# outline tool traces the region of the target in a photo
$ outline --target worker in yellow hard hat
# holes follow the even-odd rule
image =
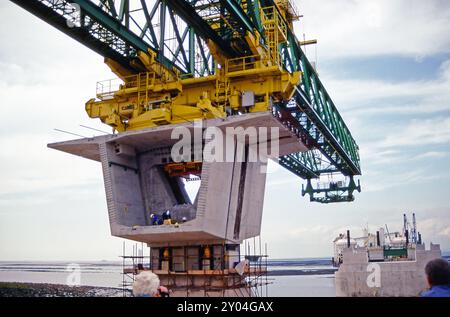
[[[162,216],[164,225],[171,225],[172,223],[171,215],[170,210],[167,210]]]

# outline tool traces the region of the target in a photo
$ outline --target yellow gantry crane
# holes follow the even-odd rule
[[[360,186],[355,183],[354,176],[361,174],[358,146],[301,47],[312,42],[299,42],[293,31],[293,24],[300,16],[292,2],[287,0],[137,0],[10,0],[105,57],[105,62],[119,79],[98,82],[96,96],[86,103],[87,114],[92,118],[97,118],[120,133],[128,131],[203,119],[225,118],[250,113],[270,111],[308,147],[309,152],[293,153],[280,158],[278,163],[308,181],[302,195],[310,194],[310,200],[325,203],[354,200],[354,191],[360,191]],[[326,187],[313,188],[313,181],[325,175],[344,175],[349,183],[331,181]]]
[[[132,74],[127,70],[117,66],[114,61],[109,60],[105,61],[124,83],[117,88],[112,81],[98,83],[97,99],[91,99],[86,106],[87,112],[91,118],[98,118],[120,132],[162,125],[181,123],[190,120],[220,118],[240,113],[268,111],[273,104],[293,99],[295,89],[301,82],[301,72],[298,70],[290,72],[284,67],[280,47],[288,45],[288,29],[292,27],[294,16],[281,4],[287,1],[279,1],[272,6],[258,9],[261,33],[248,21],[251,26],[247,29],[233,23],[235,19],[225,14],[221,1],[207,1],[197,12],[202,19],[202,27],[211,33],[222,34],[224,29],[230,31],[225,45],[206,39],[203,49],[211,58],[211,74],[199,71],[195,66],[193,72],[187,73],[173,67],[167,67],[158,61],[157,53],[149,49],[147,52],[138,52],[136,57],[143,70],[137,74]],[[195,18],[177,1],[167,2],[170,12],[185,16],[190,20]],[[238,12],[244,16],[249,3],[245,1],[238,7]],[[197,7],[192,6],[192,12]]]

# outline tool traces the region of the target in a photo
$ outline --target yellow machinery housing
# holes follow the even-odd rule
[[[109,59],[105,61],[114,73],[118,75],[122,83],[118,86],[115,79],[97,84],[97,99],[90,99],[86,105],[86,111],[91,118],[99,118],[102,122],[111,126],[115,130],[120,132],[202,119],[222,118],[232,114],[251,112],[269,111],[272,102],[291,99],[295,88],[301,81],[301,72],[288,73],[282,66],[279,49],[281,43],[287,43],[287,31],[289,27],[280,15],[286,8],[281,5],[279,11],[274,7],[260,9],[261,18],[267,40],[265,45],[260,45],[260,40],[248,31],[245,39],[254,55],[227,59],[212,41],[208,42],[208,47],[216,60],[223,64],[216,64],[215,76],[195,77],[191,75],[182,75],[174,70],[170,70],[156,61],[154,52],[139,53],[138,57],[147,70],[137,75],[131,75]]]

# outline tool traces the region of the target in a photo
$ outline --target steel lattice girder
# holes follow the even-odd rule
[[[221,5],[225,7],[235,19],[237,19],[242,27],[245,27],[246,30],[252,33],[253,33],[256,28],[249,16],[248,16],[242,8],[241,5],[234,0],[220,0]]]
[[[222,39],[211,27],[204,19],[198,15],[195,9],[192,5],[195,5],[195,3],[191,3],[187,1],[181,0],[174,1],[168,0],[163,1],[179,16],[184,20],[191,26],[193,27],[198,35],[206,40],[211,40],[219,46],[224,53],[232,52],[231,46]]]
[[[141,8],[130,9],[129,0],[99,0],[98,5],[88,0],[11,0],[100,54],[121,64],[132,71],[137,72],[134,61],[137,51],[146,51],[150,49],[156,53],[158,61],[168,67],[175,67],[185,74],[203,76],[214,72],[214,62],[204,41],[212,40],[224,50],[232,55],[234,50],[229,49],[230,43],[212,28],[199,14],[197,4],[202,0],[156,0],[151,10],[147,5],[147,1],[140,0]],[[358,147],[338,111],[302,50],[292,30],[288,29],[288,44],[284,45],[280,49],[285,68],[291,72],[302,71],[302,83],[298,88],[294,100],[297,106],[289,109],[293,119],[298,120],[298,125],[311,143],[311,149],[317,148],[336,170],[347,176],[360,174]],[[235,0],[208,0],[226,9],[230,17],[239,28],[251,32],[258,30],[264,42],[263,30],[258,12],[261,7],[275,6],[274,0],[249,0],[246,13],[242,8],[240,2]],[[311,178],[321,174],[319,164],[314,163],[304,154],[295,154],[280,160],[280,164],[304,178]],[[172,51],[166,45],[165,29],[170,22],[175,34],[177,48]],[[74,19],[74,11],[70,3],[78,4],[81,10],[79,27],[69,27],[66,21]],[[145,17],[145,23],[141,24],[132,17],[132,12],[141,11]],[[187,21],[186,25],[178,25],[175,14]],[[153,21],[159,11],[159,30],[156,30]],[[194,63],[200,59],[201,68],[197,70]],[[139,35],[130,26],[134,24],[137,28]]]
[[[316,146],[334,167],[347,176],[361,174],[359,163],[358,147],[350,132],[307,58],[301,49],[299,44],[291,30],[289,28],[288,32],[289,42],[289,47],[282,48],[282,53],[284,52],[283,60],[289,63],[290,67],[286,66],[287,69],[291,68],[291,71],[302,71],[302,83],[297,89],[295,100],[298,105],[297,109],[298,115],[306,114],[308,119],[307,130],[314,126],[315,133],[310,137],[316,141]],[[247,27],[247,30],[255,29],[253,23],[248,22],[249,18],[242,9],[238,10],[236,6],[240,6],[233,0],[220,0],[220,3],[224,5],[242,25]],[[291,171],[294,168],[286,162],[302,163],[291,156],[282,160]],[[294,164],[299,167],[296,174],[301,175],[311,174],[305,171],[310,169],[306,166],[300,166],[300,164]],[[267,5],[274,5],[273,1],[260,1]],[[186,1],[176,1],[188,5]],[[320,175],[320,171],[315,170],[316,175]],[[192,17],[193,12],[188,19],[194,20]]]
[[[200,76],[212,74],[213,65],[214,61],[208,51],[205,50],[206,45],[195,33],[191,27],[185,24],[180,26],[173,19],[173,12],[167,9],[164,3],[160,0],[154,1],[153,7],[149,8],[146,0],[140,0],[141,8],[130,8],[128,0],[115,1],[111,0],[99,0],[97,5],[94,1],[86,0],[10,0],[45,21],[99,54],[120,64],[134,73],[142,71],[136,62],[137,51],[146,52],[150,50],[156,53],[157,61],[169,68],[177,68],[181,73],[193,75],[195,61],[201,59],[202,69],[197,70],[195,75]],[[167,28],[171,22],[170,27],[174,29],[177,34],[177,48],[173,51],[167,49],[165,34],[159,30],[156,31],[154,25],[159,25],[161,30]],[[145,22],[137,21],[132,15],[140,12],[144,17]],[[68,21],[79,21],[79,25],[69,26]],[[172,16],[169,22],[166,18],[166,11]],[[154,22],[155,17],[163,20]],[[135,26],[136,30],[132,31],[131,26]],[[77,12],[77,5],[81,12]],[[159,11],[160,17],[156,16]]]
[[[86,27],[70,27],[67,21],[73,20],[76,13],[75,8],[67,1],[20,0],[10,0],[55,27],[104,57],[110,58],[121,64],[122,66],[131,70],[130,63],[130,58],[136,54],[137,47],[133,47],[122,38],[114,34],[106,28],[101,26],[95,21],[88,18]],[[96,34],[104,34],[110,41],[102,41],[102,37],[96,37]],[[147,49],[141,42],[139,48]]]
[[[285,168],[296,175],[302,178],[307,179],[318,178],[320,175],[319,171],[320,169],[317,159],[314,156],[313,150],[308,152],[296,153],[280,157],[278,163]]]
[[[288,37],[289,43],[281,48],[282,59],[287,70],[292,72],[297,71],[302,71],[302,84],[297,88],[297,92],[294,98],[298,106],[294,108],[291,112],[294,118],[306,117],[306,123],[304,120],[300,123],[316,142],[316,146],[337,170],[348,176],[361,174],[359,153],[357,145],[351,134],[326,90],[318,77],[316,72],[308,60],[291,29],[288,29]],[[263,7],[274,6],[273,0],[259,0]],[[297,174],[300,176],[304,173],[300,169]],[[315,172],[320,174],[320,170]]]
[[[129,0],[122,0],[118,1],[110,0],[101,0],[101,7],[105,10],[112,16],[120,21],[123,27],[131,29],[131,26],[135,26],[136,31],[141,39],[151,45],[157,53],[159,57],[164,58],[165,63],[160,62],[167,66],[178,68],[183,74],[196,77],[214,74],[214,61],[203,39],[195,31],[193,26],[185,23],[181,23],[173,9],[166,4],[170,1],[160,0],[154,0],[151,8],[147,0],[140,0],[140,6],[133,8],[129,8]],[[133,18],[133,14],[143,13],[145,23]],[[115,4],[120,2],[121,13],[118,15],[115,9]],[[168,38],[167,30],[173,30],[175,38]],[[124,21],[124,17],[128,16],[132,23]],[[190,3],[194,5],[200,0],[191,0]],[[173,42],[173,48],[167,44]],[[202,67],[196,68],[196,63]]]
[[[121,7],[119,19],[107,14],[98,6],[91,1],[87,0],[69,0],[79,5],[82,13],[87,15],[97,22],[107,30],[119,37],[136,50],[146,52],[150,49],[157,53],[157,60],[165,66],[171,68],[175,66],[170,60],[161,53],[160,49],[145,42],[138,36],[123,26],[120,21],[126,15],[124,11],[128,9],[128,1],[121,2]],[[114,7],[113,4],[110,8],[112,13],[114,14]],[[125,24],[129,24],[128,20]]]
[[[285,67],[289,69],[293,67],[292,71],[302,71],[302,81],[301,85],[297,87],[295,96],[294,98],[298,106],[293,113],[297,112],[306,114],[313,125],[317,127],[316,131],[320,132],[321,136],[313,136],[318,142],[319,149],[335,163],[337,168],[342,171],[344,175],[361,175],[360,160],[358,152],[358,147],[348,128],[344,122],[332,100],[318,77],[316,72],[301,49],[294,36],[290,34],[290,49],[286,49],[282,50]]]
[[[193,27],[198,35],[206,41],[212,40],[221,50],[221,53],[228,57],[238,57],[242,55],[242,50],[237,50],[236,46],[246,52],[250,52],[248,45],[243,39],[245,36],[246,32],[255,33],[255,31],[260,32],[262,29],[259,13],[257,15],[255,10],[260,8],[256,5],[251,5],[248,10],[253,13],[250,15],[245,12],[239,3],[234,0],[208,0],[204,1],[174,0],[163,0],[169,7],[189,25]],[[207,15],[210,10],[220,12],[221,19],[226,19],[228,23],[220,23],[220,28],[214,30],[203,15]],[[232,35],[235,30],[239,32],[241,36],[233,39],[240,41],[239,45],[235,46],[231,45]]]

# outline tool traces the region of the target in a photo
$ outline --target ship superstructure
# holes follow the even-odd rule
[[[403,215],[403,230],[395,232],[390,232],[388,226],[382,227],[374,233],[369,232],[369,228],[363,228],[363,236],[352,238],[350,231],[336,237],[333,242],[334,250],[333,265],[339,268],[335,275],[336,292],[338,296],[417,296],[427,288],[424,267],[429,261],[441,257],[440,245],[431,243],[427,251],[421,234],[417,230],[416,218],[414,213],[412,224],[408,221],[406,214]]]

